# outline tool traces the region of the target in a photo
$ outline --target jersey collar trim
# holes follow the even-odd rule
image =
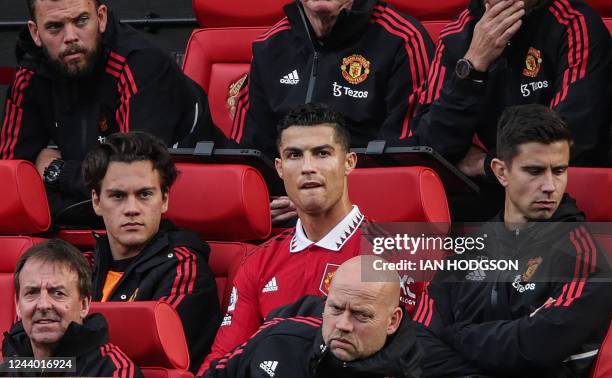
[[[302,251],[314,244],[319,247],[332,251],[340,251],[344,245],[353,235],[359,228],[364,218],[364,216],[356,205],[353,205],[353,208],[349,214],[340,222],[326,235],[322,239],[315,243],[308,239],[303,230],[300,219],[298,219],[295,230],[295,233],[291,241],[290,248],[290,253],[297,253]]]

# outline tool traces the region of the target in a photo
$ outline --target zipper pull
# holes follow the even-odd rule
[[[314,52],[313,61],[312,76],[315,77],[317,76],[317,72],[318,72],[317,68],[318,64],[318,59],[319,55],[318,51],[316,51]]]

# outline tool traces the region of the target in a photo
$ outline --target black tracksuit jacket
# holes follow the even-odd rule
[[[332,378],[353,377],[357,378],[392,377],[400,378],[420,377],[421,370],[419,366],[421,353],[416,343],[413,324],[405,315],[396,333],[389,337],[381,350],[368,358],[345,363],[337,359],[325,344],[321,333],[322,315],[325,299],[317,296],[305,296],[293,304],[279,309],[273,318],[269,318],[249,340],[219,360],[213,361],[204,377],[250,377],[273,378],[327,377]]]
[[[92,74],[79,80],[65,80],[48,61],[42,50],[35,45],[27,29],[23,29],[17,44],[16,53],[19,66],[13,83],[8,89],[3,121],[0,125],[0,159],[23,159],[34,162],[39,152],[52,141],[58,146],[65,163],[59,176],[58,193],[49,193],[53,214],[68,205],[91,197],[82,182],[80,172],[81,162],[90,149],[112,133],[138,130],[148,132],[162,139],[169,148],[177,142],[179,147],[190,147],[200,140],[220,138],[212,122],[206,95],[199,86],[185,75],[169,55],[151,44],[143,35],[127,25],[121,25],[110,12],[107,29],[102,38],[101,56]]]
[[[169,221],[162,221],[159,231],[127,268],[109,296],[108,301],[148,301],[157,300],[167,302],[175,308],[181,318],[190,354],[190,369],[197,370],[203,358],[209,351],[221,318],[216,286],[214,277],[207,264],[209,252],[208,245],[199,240],[196,234],[178,229]],[[105,280],[112,261],[112,257],[107,237],[96,234],[97,241],[93,257],[89,251],[88,257],[93,259],[93,300],[98,302],[102,299]]]
[[[612,87],[612,43],[609,32],[596,12],[581,0],[543,0],[531,13],[524,17],[520,30],[512,38],[500,57],[489,67],[487,79],[482,83],[459,79],[455,73],[455,65],[466,53],[470,45],[474,29],[484,12],[481,0],[471,0],[468,8],[443,30],[431,66],[426,88],[421,97],[414,123],[417,144],[429,145],[455,164],[462,159],[470,146],[475,132],[490,154],[495,157],[497,121],[507,106],[535,103],[549,106],[565,118],[572,132],[574,142],[571,165],[601,165],[610,146],[608,132],[611,121]]]
[[[101,314],[92,314],[85,318],[83,325],[72,322],[59,342],[52,357],[76,357],[76,371],[71,373],[45,372],[44,371],[28,373],[20,372],[0,373],[0,375],[15,376],[54,376],[103,377],[110,377],[114,376],[128,378],[136,378],[143,377],[140,369],[116,346],[108,342],[108,332],[106,320]],[[15,323],[9,332],[5,332],[3,344],[4,357],[33,357],[31,342],[25,331],[21,322]]]
[[[259,149],[276,156],[276,126],[285,113],[298,105],[312,102],[327,103],[346,117],[353,146],[366,146],[370,140],[383,139],[392,144],[398,143],[410,134],[410,123],[418,98],[418,91],[425,79],[434,45],[425,29],[415,18],[402,15],[386,2],[375,0],[355,0],[351,10],[342,10],[329,36],[319,41],[295,1],[284,7],[286,17],[254,41],[250,73],[237,99],[237,109],[230,137],[241,145]]]
[[[475,280],[474,275],[456,272],[439,272],[426,289],[414,317],[417,322],[417,335],[425,352],[423,367],[426,377],[461,377],[480,374],[489,377],[534,377],[542,378],[587,377],[600,345],[608,329],[612,308],[612,275],[606,254],[597,245],[583,222],[584,216],[575,206],[575,202],[567,196],[549,222],[535,222],[518,233],[505,228],[502,215],[486,225],[478,235],[487,234],[486,249],[482,255],[489,259],[518,260],[520,271],[485,271],[480,281]]]

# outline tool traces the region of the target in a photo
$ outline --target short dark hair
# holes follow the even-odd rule
[[[20,288],[19,275],[27,261],[31,259],[40,261],[44,263],[58,263],[66,266],[77,273],[80,298],[90,297],[92,292],[92,276],[90,264],[81,252],[73,245],[61,239],[51,239],[30,247],[20,258],[17,263],[14,274],[14,285],[16,298],[19,297]]]
[[[282,132],[286,129],[292,126],[317,126],[323,124],[328,124],[332,125],[335,131],[335,139],[347,152],[350,151],[350,135],[346,127],[346,121],[342,114],[341,114],[325,104],[309,103],[297,107],[286,113],[277,127],[277,148],[280,147]]]
[[[528,104],[509,107],[504,111],[498,123],[497,132],[497,157],[508,164],[519,154],[519,146],[526,143],[535,142],[548,145],[558,141],[567,141],[570,146],[572,145],[572,138],[571,133],[564,120],[554,111],[544,105],[536,104]]]
[[[164,143],[156,137],[148,133],[135,131],[128,133],[116,133],[107,137],[105,142],[94,147],[86,156],[82,164],[82,172],[84,181],[87,188],[99,194],[102,181],[106,174],[110,162],[119,162],[130,163],[140,161],[150,161],[158,172],[160,177],[160,186],[163,193],[167,193],[177,177],[176,167]]]
[[[31,20],[35,20],[35,3],[38,1],[42,1],[40,0],[26,0]],[[96,8],[97,8],[103,3],[99,0],[93,0],[95,4]],[[46,0],[49,1],[59,1],[57,0]]]

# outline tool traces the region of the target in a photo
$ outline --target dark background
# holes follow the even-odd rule
[[[119,19],[142,19],[153,13],[162,18],[194,18],[191,4],[191,0],[108,0],[104,1]],[[183,53],[189,37],[194,27],[195,23],[184,26],[162,27],[156,30],[139,27],[137,28],[142,31],[157,45],[170,54]],[[0,67],[6,66],[15,67],[14,47],[19,28],[0,25]],[[0,22],[19,22],[24,24],[28,18],[27,0],[0,0]],[[4,98],[7,86],[0,86],[0,104],[4,103]],[[4,110],[0,110],[1,115]]]

